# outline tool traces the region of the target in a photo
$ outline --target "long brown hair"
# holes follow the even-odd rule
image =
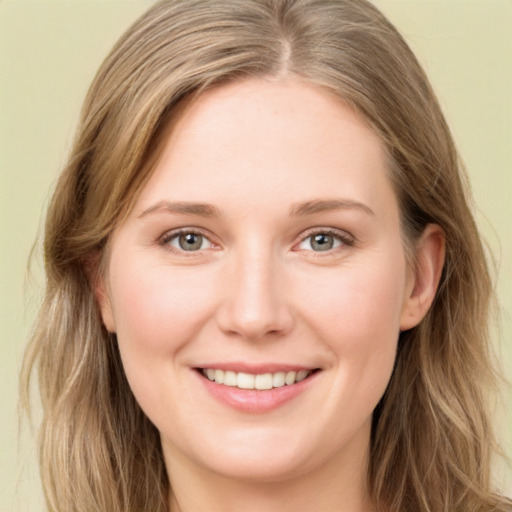
[[[115,338],[102,325],[92,290],[91,276],[102,271],[101,263],[114,227],[121,222],[151,174],[165,130],[181,106],[207,88],[247,77],[292,75],[321,86],[355,109],[381,138],[387,149],[390,173],[400,201],[405,244],[410,247],[428,223],[438,223],[446,232],[446,263],[434,305],[419,326],[401,334],[395,369],[387,390],[374,413],[368,483],[378,510],[440,512],[506,510],[509,501],[493,493],[489,467],[495,444],[485,400],[496,379],[490,357],[487,323],[491,286],[483,248],[469,205],[467,181],[447,124],[423,70],[399,33],[369,1],[361,0],[172,0],[157,3],[125,33],[101,66],[86,98],[74,146],[56,187],[46,218],[44,256],[47,279],[46,293],[25,358],[22,375],[22,400],[27,405],[30,376],[37,370],[44,415],[39,436],[41,474],[49,509],[80,512],[166,511],[169,486],[157,431],[139,408],[125,379]]]

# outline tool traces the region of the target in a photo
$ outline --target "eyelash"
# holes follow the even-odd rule
[[[173,230],[165,233],[158,241],[158,245],[163,247],[170,252],[181,256],[190,257],[197,255],[197,253],[203,250],[191,251],[181,250],[174,247],[170,245],[171,241],[183,235],[188,234],[200,236],[207,240],[210,244],[215,245],[211,240],[211,236],[206,233],[200,229],[196,228],[182,228],[177,230]]]
[[[316,235],[324,235],[331,236],[341,242],[340,246],[322,251],[307,250],[317,256],[332,255],[333,252],[340,250],[343,246],[350,247],[354,245],[355,241],[354,237],[344,231],[331,228],[311,228],[302,235],[300,241],[294,245],[294,251],[302,250],[295,248]],[[201,249],[194,251],[189,251],[177,249],[170,245],[170,242],[182,235],[187,234],[197,235],[203,237],[211,244],[215,246],[216,244],[212,242],[209,235],[200,229],[196,228],[181,228],[181,229],[170,231],[164,234],[158,241],[158,245],[173,253],[188,257],[194,256],[206,249]]]
[[[331,228],[311,228],[302,235],[299,243],[293,247],[297,247],[309,239],[317,235],[324,235],[331,236],[341,242],[340,246],[323,251],[307,250],[316,257],[328,256],[343,249],[343,247],[350,247],[355,245],[355,240],[353,236],[344,231]],[[300,249],[293,249],[299,252]]]

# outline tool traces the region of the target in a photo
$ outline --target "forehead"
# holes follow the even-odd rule
[[[270,80],[254,79],[228,84],[205,92],[184,108],[170,128],[154,173],[139,198],[139,211],[158,199],[206,202],[221,202],[226,206],[237,202],[248,207],[254,201],[265,199],[269,205],[272,199],[282,203],[320,196],[345,195],[355,200],[372,203],[376,206],[394,198],[387,175],[385,151],[380,139],[360,116],[324,89],[295,80]]]

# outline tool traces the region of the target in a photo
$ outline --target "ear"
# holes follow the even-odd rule
[[[417,326],[428,311],[436,295],[445,259],[445,235],[443,229],[436,224],[428,224],[425,229],[415,247],[415,259],[414,266],[410,269],[400,324],[401,332]]]
[[[100,261],[101,257],[99,253],[95,253],[87,256],[83,261],[83,266],[97,302],[104,325],[108,331],[114,333],[115,331],[115,325],[111,302],[109,296],[105,275],[100,271]]]
[[[98,304],[103,322],[107,330],[112,333],[116,332],[115,322],[111,303],[105,278],[103,275],[98,275],[95,280],[95,284],[94,291],[96,300]]]

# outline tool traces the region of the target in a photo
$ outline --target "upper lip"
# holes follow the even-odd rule
[[[195,366],[195,368],[204,369],[210,369],[228,371],[232,371],[236,373],[262,374],[269,373],[296,371],[306,370],[309,371],[319,369],[318,367],[303,365],[284,363],[266,363],[252,364],[244,362],[224,362],[220,363],[216,362],[217,363],[207,363]]]

